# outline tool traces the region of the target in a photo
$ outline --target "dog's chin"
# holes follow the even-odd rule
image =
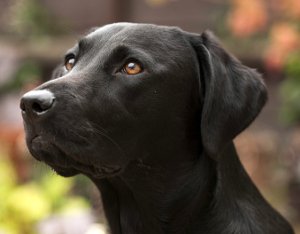
[[[55,144],[40,136],[34,136],[30,141],[28,147],[31,153],[37,160],[45,163],[50,166],[55,173],[61,176],[65,177],[69,177],[74,176],[78,174],[83,174],[89,177],[93,177],[95,179],[100,179],[119,175],[123,171],[123,167],[119,166],[115,166],[93,165],[84,164],[80,162],[69,156],[65,153]]]
[[[54,148],[54,144],[53,144],[49,141],[42,137],[37,135],[38,136],[33,137],[30,142],[30,146],[29,146],[33,151],[37,152],[42,151],[46,151],[44,152],[50,151]]]

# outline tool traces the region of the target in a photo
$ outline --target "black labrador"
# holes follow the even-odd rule
[[[80,40],[77,45],[68,51],[64,58],[64,65],[55,71],[53,79],[23,96],[20,104],[25,128],[27,145],[32,155],[38,160],[46,163],[61,176],[68,177],[81,173],[90,178],[97,186],[101,193],[105,212],[112,234],[161,234],[165,233],[190,234],[288,234],[294,233],[288,222],[266,202],[248,176],[239,160],[232,140],[254,120],[267,100],[267,92],[261,77],[255,71],[244,66],[234,57],[225,51],[210,32],[205,32],[201,35],[184,32],[177,28],[138,24],[118,23],[96,29]]]

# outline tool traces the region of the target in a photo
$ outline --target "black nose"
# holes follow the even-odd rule
[[[47,90],[34,90],[25,94],[22,98],[20,103],[20,107],[22,111],[22,115],[24,120],[28,122],[30,118],[33,122],[35,122],[42,118],[41,117],[46,115],[52,107],[55,100],[55,97],[53,93]]]

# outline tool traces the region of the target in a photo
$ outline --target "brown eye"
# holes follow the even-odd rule
[[[129,64],[128,62],[124,68],[124,72],[128,74],[133,75],[140,73],[142,70],[141,66],[138,63],[134,62],[129,62]]]
[[[71,70],[75,63],[75,59],[76,58],[72,57],[68,59],[67,60],[65,66],[68,71]]]

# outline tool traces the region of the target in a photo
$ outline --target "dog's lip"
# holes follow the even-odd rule
[[[56,165],[54,170],[54,166],[51,166],[53,172],[61,176],[66,177],[70,177],[78,174],[79,173],[76,169],[72,168],[67,168],[69,169],[63,168],[58,168]]]
[[[39,135],[36,135],[32,137],[30,141],[31,144],[33,142],[35,138],[39,137]]]
[[[31,147],[36,150],[37,149],[42,148],[46,149],[45,148],[51,147],[52,143],[43,137],[39,135],[36,135],[31,139],[30,144],[31,142]]]
[[[101,179],[106,177],[110,177],[118,175],[123,169],[122,167],[110,168],[102,166],[96,166],[98,167],[92,166],[85,166],[85,170],[80,172],[87,175],[89,175],[88,174],[93,176],[96,179]],[[60,167],[55,165],[50,165],[50,168],[51,166],[53,172],[63,176],[65,176],[66,172],[65,173],[65,168]],[[72,170],[78,170],[75,166],[73,169],[71,168],[67,169],[68,173],[66,174],[69,174],[69,171],[73,172]]]
[[[45,140],[39,135],[35,135],[33,138],[32,136],[31,143],[39,142],[43,142],[41,141],[45,142]]]
[[[123,169],[123,168],[119,166],[111,166],[93,165],[89,165],[83,164],[77,161],[74,166],[72,164],[71,169],[72,167],[76,170],[80,169],[89,174],[92,174],[93,177],[97,179],[108,177],[116,176],[117,175],[124,170]],[[31,140],[31,146],[33,149],[44,148],[53,147],[53,144],[42,136],[40,135],[35,135]],[[52,167],[53,171],[58,173],[59,174],[63,174],[64,169],[62,168],[58,165],[49,165]]]
[[[98,179],[106,177],[110,177],[115,176],[122,172],[123,168],[121,167],[112,167],[98,166],[94,166],[92,172],[93,170],[93,174],[92,174],[94,178]]]
[[[106,177],[110,177],[118,175],[123,169],[122,167],[111,168],[102,166],[85,166],[85,170],[80,172],[87,175],[89,175],[88,174],[93,176],[96,179],[101,179]],[[64,176],[65,172],[64,168],[60,168],[62,167],[52,165],[51,167],[53,172],[58,174]],[[75,166],[74,170],[78,170]],[[67,169],[70,170],[72,169]]]

